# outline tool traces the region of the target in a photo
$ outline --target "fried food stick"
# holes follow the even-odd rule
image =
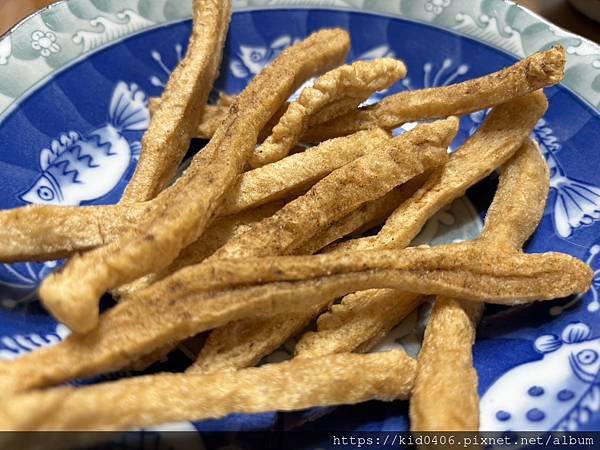
[[[68,256],[77,251],[87,250],[110,242],[118,235],[136,227],[152,210],[152,203],[141,204],[75,207],[35,205],[0,212],[0,240],[3,244],[0,248],[0,261],[7,262],[56,259]],[[301,153],[291,155],[277,162],[240,174],[235,184],[225,197],[219,215],[226,216],[239,213],[273,201],[286,198],[305,189],[334,170],[363,155],[369,141],[386,138],[386,133],[379,129],[372,129],[337,139],[326,141]]]
[[[400,349],[387,352],[362,355],[351,354],[335,355],[307,360],[295,360],[248,369],[232,373],[220,373],[205,375],[183,374],[165,374],[137,377],[80,388],[62,387],[19,395],[4,403],[0,409],[0,429],[13,431],[70,430],[126,430],[176,421],[188,421],[222,417],[232,413],[256,413],[276,410],[288,411],[318,406],[352,404],[374,399],[386,401],[408,398],[413,384],[416,362]]]
[[[383,58],[370,61],[360,61],[334,69],[317,79],[312,87],[305,88],[301,93],[297,101],[291,103],[271,133],[252,155],[249,162],[252,167],[258,167],[278,160],[286,156],[289,152],[298,142],[311,123],[315,123],[314,119],[324,122],[354,110],[374,93],[387,88],[400,79],[406,76],[406,68],[402,62],[391,58]]]
[[[102,315],[98,327],[87,334],[73,334],[57,345],[37,350],[13,361],[0,364],[0,388],[7,393],[59,383],[122,368],[134,360],[159,348],[246,317],[305,311],[323,298],[332,298],[361,290],[376,288],[392,288],[427,295],[446,295],[470,300],[510,304],[563,297],[589,289],[593,273],[587,265],[571,256],[557,253],[524,255],[492,249],[483,253],[480,247],[469,242],[438,247],[309,256],[267,257],[224,260],[217,259],[194,266],[187,267],[135,294],[129,301],[119,303]]]
[[[507,161],[516,151],[546,110],[547,104],[543,93],[539,91],[495,107],[479,130],[458,149],[439,173],[429,178],[421,188],[407,201],[401,204],[391,216],[376,237],[355,239],[332,247],[331,251],[344,251],[404,248],[414,239],[428,219],[443,207],[462,195],[470,187]],[[305,333],[296,345],[297,356],[314,356],[337,352],[367,350],[384,336],[421,302],[421,296],[390,290],[354,292],[317,319],[317,331]]]
[[[230,113],[203,151],[195,156],[190,166],[174,185],[160,193],[153,201],[153,210],[139,231],[124,233],[109,244],[72,258],[63,270],[45,279],[40,288],[40,296],[47,309],[58,319],[79,334],[93,329],[98,324],[98,300],[103,293],[147,274],[162,270],[174,260],[182,249],[198,239],[221,205],[223,198],[232,186],[253,149],[260,131],[281,103],[307,78],[341,62],[347,53],[349,42],[348,34],[341,30],[322,30],[282,52],[271,64],[255,77],[230,108]]]
[[[472,348],[475,338],[476,327],[483,310],[484,305],[441,296],[436,299],[430,320],[427,326],[423,344],[418,361],[418,372],[410,406],[411,428],[416,431],[477,431],[479,427],[479,397],[477,391],[477,375],[473,367]],[[502,169],[497,193],[488,212],[485,225],[479,240],[479,246],[494,246],[511,251],[521,251],[521,247],[537,227],[543,213],[549,188],[549,174],[547,165],[535,143],[528,138],[519,151]],[[460,411],[455,407],[461,405]]]
[[[334,222],[325,230],[321,233],[312,237],[311,239],[295,249],[293,254],[300,255],[308,255],[313,254],[342,238],[349,235],[366,231],[384,222],[386,218],[414,193],[419,186],[423,184],[423,176],[416,177],[382,197],[378,199],[364,204],[342,219]]]
[[[193,0],[193,23],[192,34],[186,55],[173,72],[161,97],[161,102],[154,114],[142,141],[143,150],[137,167],[132,179],[126,189],[121,201],[126,204],[149,200],[153,198],[170,183],[190,144],[221,63],[223,48],[231,16],[231,0]]]
[[[210,333],[196,361],[188,368],[188,372],[203,373],[225,370],[235,370],[254,365],[283,344],[286,339],[301,332],[314,317],[318,315],[334,298],[325,297],[305,311],[292,313],[286,313],[269,317],[253,317],[230,323],[214,330]],[[304,249],[310,249],[310,254],[350,231],[360,225],[355,220],[361,223],[365,222],[364,214],[370,214],[371,207],[380,208],[376,200],[368,204],[362,205],[370,208],[363,212],[358,209],[320,234],[312,238],[294,252],[301,255]],[[391,192],[406,198],[416,188],[409,182],[400,189]],[[384,209],[389,209],[387,198],[382,197]],[[396,198],[393,203],[398,203]]]
[[[204,109],[197,128],[194,133],[194,138],[206,139],[210,139],[214,134],[218,127],[228,114],[229,107],[237,97],[233,96],[228,96],[221,94],[218,104],[213,105],[209,104],[205,105]],[[290,105],[286,102],[277,110],[261,131],[259,135],[258,142],[262,142],[266,137],[270,135],[273,128],[279,121],[281,117]],[[160,103],[160,98],[150,98],[149,103],[149,109],[151,116],[158,107]],[[314,123],[321,123],[317,117]]]
[[[213,255],[214,258],[237,258],[289,254],[312,237],[328,227],[331,222],[343,218],[364,203],[381,197],[396,187],[429,170],[445,163],[448,158],[446,149],[458,130],[458,119],[450,118],[445,120],[423,125],[397,138],[392,139],[385,137],[386,141],[374,140],[365,144],[379,149],[366,151],[365,155],[340,168],[318,182],[305,194],[290,202],[274,215],[264,220],[245,233],[231,240]]]
[[[213,256],[218,258],[266,256],[288,254],[325,228],[334,220],[340,219],[365,201],[380,197],[394,187],[446,160],[446,149],[456,133],[458,125],[456,117],[420,126],[410,132],[390,141],[378,152],[371,152],[338,170],[322,180],[304,195],[291,202],[274,215],[260,223],[247,233],[233,239]],[[199,357],[200,364],[204,367],[220,367],[218,360],[224,361],[227,367],[236,368],[251,365],[278,346],[290,335],[301,330],[313,316],[329,303],[325,299],[304,314],[296,314],[281,318],[277,317],[261,321],[250,319],[226,326],[211,333]]]
[[[428,219],[443,206],[463,195],[469,187],[486,177],[494,170],[506,162],[517,150],[547,109],[547,101],[542,91],[538,91],[529,95],[518,98],[494,108],[478,132],[474,135],[451,157],[449,162],[436,176],[432,176],[417,192],[410,201],[403,203],[389,218],[377,237],[368,237],[349,241],[339,244],[336,248],[341,251],[371,250],[375,241],[378,248],[405,248],[422,228]],[[424,209],[428,214],[419,213]]]
[[[402,249],[415,237],[426,221],[443,206],[463,194],[466,189],[490,173],[512,155],[545,111],[547,103],[542,93],[539,92],[496,108],[479,131],[453,155],[449,163],[441,169],[441,175],[431,177],[417,193],[394,213],[378,237],[365,240],[370,246],[361,248],[365,250],[377,249],[380,241],[390,236]],[[296,345],[296,353],[301,356],[311,356],[343,351],[366,350],[384,336],[397,324],[420,304],[422,297],[411,293],[401,293],[393,290],[385,289],[351,294],[338,305],[334,305],[331,312],[321,316],[317,322],[318,332],[307,332]],[[208,371],[239,368],[254,364],[267,354],[274,350],[290,336],[301,332],[310,321],[332,302],[333,298],[325,298],[304,314],[284,314],[276,317],[244,320],[213,331],[209,336],[196,363],[189,369],[195,371]],[[520,128],[511,128],[510,124],[517,119]],[[319,246],[319,239],[307,241],[307,246],[314,242]],[[396,216],[402,219],[400,223],[393,222]]]
[[[385,131],[374,129],[341,138],[327,141],[305,152],[285,158],[273,164],[267,165],[247,173],[255,176],[241,176],[242,179],[226,199],[223,207],[227,212],[245,209],[247,204],[259,204],[284,196],[289,196],[311,184],[318,178],[355,159],[355,165],[341,170],[329,180],[327,186],[336,181],[344,184],[353,169],[363,173],[379,159],[379,149],[386,146],[390,139]],[[269,208],[270,214],[262,214],[264,210],[251,210],[246,214],[242,213],[217,219],[197,241],[189,245],[169,266],[158,273],[149,275],[119,288],[116,293],[122,297],[134,291],[168,275],[185,266],[199,263],[227,244],[220,254],[231,250],[236,238],[241,240],[242,228],[237,225],[255,223],[272,215],[284,205],[278,205],[277,209]],[[282,244],[280,232],[282,228],[278,222],[292,218],[299,221],[298,214],[313,214],[310,206],[303,207],[296,202],[291,208],[288,219],[283,219],[280,214],[270,220],[276,231],[264,233],[260,245],[253,245],[253,248],[272,254],[271,248]],[[323,221],[327,223],[338,218],[345,210],[350,211],[367,198],[378,196],[377,189],[372,189],[356,195],[338,211],[332,208],[322,214]],[[325,230],[318,235],[325,246],[339,237]],[[320,210],[324,205],[320,196],[314,195],[295,200],[302,203],[311,198],[319,203],[313,210]],[[350,226],[359,220],[353,217],[341,219],[346,226]],[[309,228],[303,227],[302,231],[305,237],[295,236],[300,242],[311,237],[306,235]],[[379,212],[370,208],[362,219],[365,220]],[[374,180],[375,185],[381,189],[385,185]],[[258,256],[247,247],[248,255]],[[246,242],[253,243],[252,239],[247,237]],[[278,166],[275,170],[269,166]],[[260,220],[252,220],[260,216]],[[270,192],[276,193],[271,197]],[[366,157],[371,152],[372,156]],[[250,231],[247,226],[245,231]]]
[[[466,114],[504,103],[515,98],[558,83],[563,77],[565,58],[563,46],[558,45],[548,50],[536,53],[521,61],[500,71],[475,79],[443,87],[401,92],[387,97],[379,103],[344,115],[310,129],[303,137],[303,142],[318,142],[333,136],[340,136],[364,129],[379,127],[386,129],[393,129],[407,122],[424,119]]]
[[[158,273],[147,275],[133,282],[122,286],[112,293],[124,301],[135,291],[146,287],[186,266],[200,263],[211,256],[233,238],[250,230],[253,225],[274,214],[285,205],[285,201],[275,201],[265,205],[230,216],[217,218],[199,239],[184,249],[176,259],[165,269]]]

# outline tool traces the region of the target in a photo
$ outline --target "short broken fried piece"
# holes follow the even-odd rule
[[[479,429],[479,400],[477,388],[477,377],[472,360],[472,351],[477,323],[483,312],[483,305],[461,300],[439,296],[436,300],[426,331],[418,362],[418,373],[410,407],[412,429],[418,431],[475,431]],[[549,174],[547,165],[536,144],[527,138],[525,143],[513,158],[503,166],[496,195],[488,211],[485,225],[477,244],[505,248],[509,251],[520,252],[522,246],[534,231],[543,215],[549,188]],[[462,405],[459,413],[456,409],[458,402]]]
[[[565,52],[562,46],[558,45],[548,50],[539,52],[500,71],[478,78],[447,86],[402,92],[387,97],[379,103],[347,114],[309,129],[303,138],[303,142],[318,142],[333,136],[341,136],[365,129],[376,127],[387,129],[393,129],[407,122],[418,120],[466,114],[504,103],[542,88],[556,84],[563,79],[565,60]]]
[[[298,143],[301,137],[315,118],[323,122],[353,110],[360,104],[376,92],[387,88],[406,75],[406,68],[402,62],[391,58],[384,58],[371,61],[360,61],[334,69],[317,79],[313,86],[305,88],[301,93],[297,101],[291,103],[272,131],[271,135],[258,147],[250,159],[251,166],[255,167],[276,161],[286,156],[291,149]]]
[[[413,384],[416,362],[401,350],[366,355],[346,354],[306,360],[295,360],[232,372],[221,372],[206,375],[188,374],[166,374],[137,377],[85,387],[61,387],[43,391],[21,394],[0,406],[0,429],[13,431],[86,430],[126,430],[176,421],[189,421],[222,417],[232,413],[253,413],[277,410],[288,411],[318,406],[352,404],[374,399],[386,401],[408,398]]]
[[[222,204],[223,198],[234,183],[255,145],[260,131],[282,102],[289,97],[302,81],[335,65],[345,57],[349,47],[348,34],[341,30],[322,30],[280,53],[276,59],[253,79],[230,108],[230,112],[204,150],[195,156],[190,166],[173,186],[162,191],[154,200],[151,212],[137,231],[125,233],[109,244],[72,258],[63,270],[45,279],[40,288],[40,296],[46,308],[60,321],[68,325],[73,331],[82,333],[93,329],[98,323],[98,302],[103,293],[148,274],[160,271],[169,265],[185,247],[198,239]],[[258,95],[269,91],[269,96]]]
[[[317,331],[304,333],[295,346],[296,357],[315,357],[330,354],[356,351],[365,352],[381,340],[398,324],[421,304],[423,297],[417,294],[398,291],[393,289],[374,289],[351,294],[343,298],[343,304],[333,305],[330,311],[319,316],[317,320]]]

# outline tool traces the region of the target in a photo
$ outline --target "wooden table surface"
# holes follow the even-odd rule
[[[563,28],[569,30],[586,37],[596,42],[600,42],[600,24],[589,19],[578,12],[569,4],[567,0],[515,0],[520,4],[527,7]],[[2,34],[20,20],[38,9],[54,2],[53,0],[0,0],[0,35]]]

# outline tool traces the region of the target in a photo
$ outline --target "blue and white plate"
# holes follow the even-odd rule
[[[567,48],[568,62],[564,83],[546,90],[551,106],[534,131],[552,170],[551,193],[541,226],[526,249],[531,252],[554,250],[570,253],[599,269],[600,260],[600,47],[558,28],[519,6],[499,0],[237,0],[217,89],[236,94],[284,48],[322,27],[343,27],[351,33],[353,45],[349,60],[393,56],[405,60],[410,76],[379,97],[401,90],[447,85],[498,70],[535,51],[561,43]],[[12,208],[30,204],[86,205],[116,203],[133,171],[139,154],[139,141],[148,123],[147,97],[160,95],[170,73],[184,54],[191,27],[191,0],[72,0],[64,1],[31,16],[0,40],[0,208]],[[480,383],[482,427],[487,430],[600,430],[599,374],[600,362],[600,275],[591,290],[581,297],[511,309],[489,307],[480,327],[474,355]],[[46,314],[35,298],[36,287],[60,262],[0,265],[0,358],[11,359],[37,348],[59,342],[70,332]],[[405,430],[408,426],[406,402],[370,403],[362,405],[290,414],[237,415],[221,420],[177,425],[181,430],[260,430],[301,426],[306,430]],[[467,196],[439,213],[424,229],[421,240],[438,242],[473,238],[479,230],[482,216],[495,190],[493,178],[471,189]],[[426,312],[425,307],[394,330],[382,347],[401,345],[416,354]],[[71,152],[83,145],[94,158],[94,165],[82,160],[76,172],[63,172],[62,166]],[[464,116],[455,148],[479,126],[486,112]],[[174,355],[166,368],[178,369],[187,363],[182,355]],[[272,360],[288,357],[293,342],[266,359]]]

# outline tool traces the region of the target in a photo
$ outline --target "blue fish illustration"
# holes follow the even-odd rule
[[[50,148],[44,148],[40,153],[39,165],[42,173],[33,186],[20,196],[23,201],[33,204],[44,204],[77,206],[83,202],[98,199],[107,194],[119,183],[132,161],[138,159],[141,146],[139,142],[129,143],[121,133],[129,131],[143,131],[149,126],[148,97],[137,85],[119,82],[114,90],[110,105],[108,123],[84,136],[74,131],[63,134],[58,139],[51,142]]]
[[[535,350],[544,355],[542,359],[520,365],[507,372],[492,385],[481,399],[481,429],[487,431],[522,431],[575,430],[582,424],[587,422],[591,414],[600,408],[599,398],[600,392],[598,374],[600,367],[600,338],[592,338],[590,328],[584,323],[578,322],[567,325],[560,336],[552,335],[544,335],[535,340]]]

